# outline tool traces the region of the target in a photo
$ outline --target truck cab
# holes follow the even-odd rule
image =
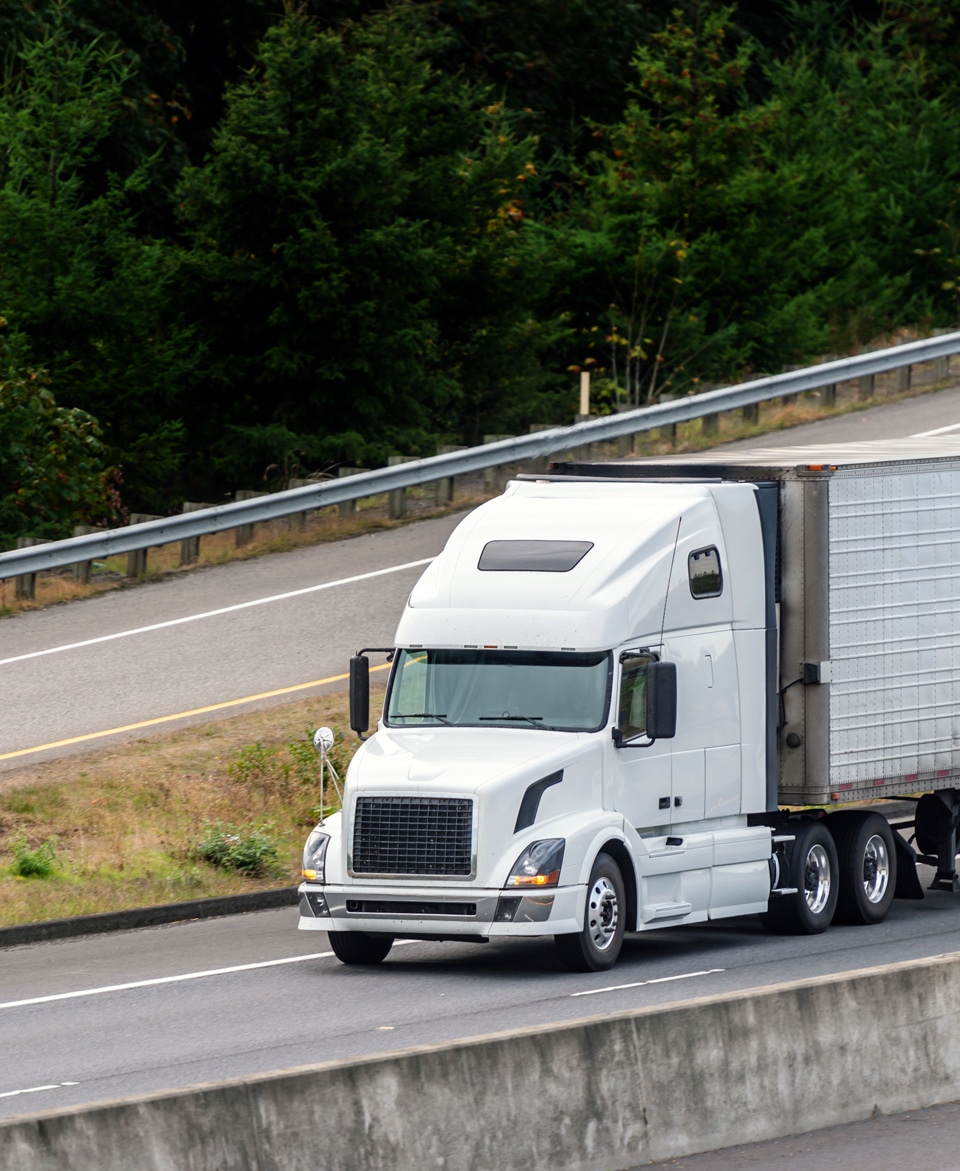
[[[317,826],[306,846],[300,892],[301,928],[328,931],[335,954],[348,963],[378,963],[396,938],[485,940],[498,936],[553,935],[563,963],[575,970],[601,970],[615,962],[625,933],[765,911],[776,882],[774,827],[764,822],[777,761],[771,739],[771,632],[776,639],[769,542],[765,543],[759,485],[716,480],[664,482],[531,481],[511,481],[505,493],[466,516],[413,589],[397,629],[386,701],[377,729],[358,749],[346,777],[342,810]],[[366,730],[362,699],[367,659],[354,659],[354,728]]]

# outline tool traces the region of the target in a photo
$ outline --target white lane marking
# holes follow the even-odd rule
[[[299,963],[335,956],[333,951],[304,955],[215,969],[107,986],[0,1003],[0,1010],[29,1006],[99,995],[115,992],[169,984],[222,975]],[[416,940],[399,940],[394,943],[394,947],[416,943]]]
[[[688,979],[724,972],[726,969],[718,968],[677,975],[600,988],[582,991],[571,994],[572,997],[579,997],[620,990],[630,989],[644,986]]]
[[[415,568],[431,563],[435,558],[427,558],[287,592],[158,623],[6,658],[0,660],[1,666],[48,655],[81,648],[118,639],[151,632],[292,598]]]
[[[946,426],[916,434],[909,436],[912,438],[930,437],[958,430],[960,430],[960,423]]]
[[[59,1088],[78,1085],[78,1082],[68,1081],[67,1082],[40,1086],[0,1093],[0,1099],[7,1098],[20,1095],[52,1090]]]

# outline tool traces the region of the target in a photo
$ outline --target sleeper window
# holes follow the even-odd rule
[[[690,553],[688,560],[689,583],[692,596],[697,599],[719,596],[722,592],[723,584],[719,553],[716,547],[711,546]]]

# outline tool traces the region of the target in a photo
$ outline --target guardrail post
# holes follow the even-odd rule
[[[146,573],[148,548],[143,548],[130,551],[127,556],[127,576],[132,577],[142,576]],[[132,526],[154,520],[165,519],[161,516],[154,514],[131,513],[129,517],[129,524]]]
[[[194,563],[199,560],[200,546],[200,536],[194,536],[180,541],[180,555],[179,564],[182,566]],[[181,513],[186,514],[202,510],[211,506],[205,503],[184,501],[182,505]]]
[[[937,381],[942,381],[948,379],[950,374],[949,365],[950,361],[949,356],[944,356],[939,358],[935,359],[934,366],[934,376]]]
[[[741,413],[743,422],[749,425],[755,425],[759,423],[760,407],[759,403],[748,404],[742,408]]]
[[[407,500],[405,487],[391,490],[388,494],[388,515],[390,519],[399,519],[406,515],[406,508]],[[388,466],[397,466],[412,461],[417,457],[389,456],[388,461]]]
[[[675,445],[677,438],[677,426],[675,423],[659,428],[659,438],[661,442],[667,442],[671,447]],[[678,396],[672,393],[660,393],[658,400],[659,403],[668,403],[676,400]]]
[[[715,412],[702,415],[702,434],[705,436],[714,437],[718,435],[719,427],[719,414]]]
[[[822,406],[830,407],[834,407],[836,403],[837,384],[833,383],[820,388],[820,398]]]
[[[239,548],[253,540],[255,524],[242,524],[235,529],[235,545]],[[240,501],[258,498],[270,494],[263,491],[238,489],[235,493],[235,500]]]
[[[88,584],[91,580],[93,561],[76,562],[72,567],[73,578],[79,583],[84,584]],[[94,533],[98,531],[97,526],[87,525],[75,525],[73,531],[73,536],[78,537]]]
[[[493,467],[485,468],[483,474],[485,491],[494,492],[502,492],[509,475],[504,465],[498,465]],[[488,434],[483,437],[484,444],[516,438],[511,434]]]
[[[530,460],[528,466],[530,472],[535,474],[547,471],[549,464],[549,456],[541,456]],[[553,429],[556,424],[546,423],[533,423],[529,425],[529,433],[533,434],[544,431]]]
[[[30,573],[15,577],[15,597],[19,600],[34,600],[36,587],[36,573]],[[49,542],[43,539],[27,537],[18,537],[17,542],[17,548],[29,548]]]
[[[455,477],[449,477],[441,480],[435,481],[436,505],[452,503],[454,499],[455,487]],[[444,444],[437,447],[438,456],[468,449],[462,445],[454,445]]]
[[[305,528],[308,517],[311,513],[318,511],[314,509],[307,509],[303,511],[292,515],[287,518],[288,526],[301,529]],[[313,479],[295,478],[291,478],[287,485],[288,489],[295,489],[315,485],[319,482]]]
[[[351,516],[359,510],[359,500],[350,500],[339,503],[339,516],[344,517]],[[361,473],[367,469],[352,467],[340,467],[337,472],[338,478],[341,478]]]
[[[861,376],[859,379],[859,397],[862,402],[870,399],[874,396],[875,390],[875,374]]]
[[[898,393],[909,391],[911,386],[911,382],[912,366],[906,365],[897,368],[897,377],[896,388]]]

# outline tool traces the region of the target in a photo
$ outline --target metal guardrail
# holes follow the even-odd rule
[[[757,403],[960,353],[960,331],[724,387],[673,401],[405,463],[255,498],[0,554],[0,580],[167,544],[429,483],[503,465],[533,460],[594,443],[665,427]]]

